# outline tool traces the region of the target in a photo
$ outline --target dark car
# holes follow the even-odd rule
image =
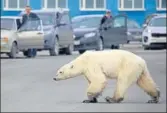
[[[128,18],[127,24],[128,30],[127,35],[128,33],[128,43],[131,41],[140,41],[141,43],[142,39],[142,33],[143,29],[142,28],[135,20],[129,19]]]
[[[101,26],[100,27],[100,22],[103,15],[81,15],[83,16],[79,16],[72,18],[72,23],[75,37],[74,44],[74,49],[75,51],[79,51],[81,54],[87,50],[102,50],[105,48],[119,49],[119,44],[123,44],[127,43],[127,17],[124,15],[118,15],[112,18],[113,19],[109,19]]]

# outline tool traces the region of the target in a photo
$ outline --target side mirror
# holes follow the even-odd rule
[[[143,24],[143,28],[147,27],[147,24]]]

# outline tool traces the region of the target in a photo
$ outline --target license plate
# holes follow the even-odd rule
[[[80,45],[80,41],[74,41],[74,45]]]

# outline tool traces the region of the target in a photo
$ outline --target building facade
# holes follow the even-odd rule
[[[122,13],[127,14],[128,17],[135,20],[140,24],[142,24],[144,20],[144,19],[148,14],[157,13],[166,13],[166,0],[1,0],[1,14],[2,16],[6,16],[10,15],[11,16],[15,16],[17,15],[23,10],[26,5],[30,5],[32,8],[33,9],[49,9],[62,8],[69,9],[71,17],[78,16],[76,15],[93,14],[101,14],[105,13],[106,8],[107,9],[111,10],[113,15],[116,15]]]

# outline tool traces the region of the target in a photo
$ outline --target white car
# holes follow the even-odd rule
[[[26,24],[21,25],[21,17],[5,16],[1,16],[1,54],[6,54],[11,58],[16,58],[18,52],[23,52],[24,56],[29,57],[35,57],[32,55],[28,53],[30,53],[30,49],[29,48],[39,49],[43,48],[44,42],[44,37],[42,20],[30,20],[25,23]]]
[[[17,36],[16,32],[17,32],[19,25],[20,27],[21,21],[21,17],[9,16],[1,16],[1,54],[5,53],[6,54],[11,58],[15,58],[17,53],[19,52],[17,46]]]
[[[166,14],[162,15],[158,15],[152,18],[147,25],[145,23],[143,26],[144,29],[142,35],[142,44],[145,50],[160,47],[166,48],[167,44],[166,40],[167,36],[166,27],[166,23],[167,17],[166,19]]]

